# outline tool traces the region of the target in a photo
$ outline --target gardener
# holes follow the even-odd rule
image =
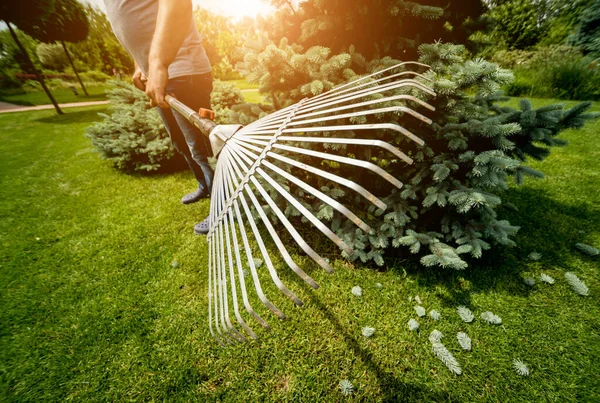
[[[135,60],[136,70],[133,76],[133,82],[136,87],[146,92],[153,106],[157,106],[175,149],[184,156],[198,183],[197,190],[182,197],[182,203],[187,204],[196,202],[209,196],[214,173],[207,160],[211,149],[208,140],[182,116],[171,111],[165,100],[165,94],[171,94],[193,109],[205,108],[210,110],[210,94],[212,90],[211,66],[202,44],[202,39],[196,28],[193,17],[191,0],[104,0],[109,20],[119,41]],[[194,231],[198,234],[208,233],[208,218],[195,226]]]

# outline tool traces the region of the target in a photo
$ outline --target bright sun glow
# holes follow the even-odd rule
[[[193,0],[194,5],[197,5],[210,10],[210,11],[232,17],[236,19],[239,19],[245,16],[255,17],[258,14],[266,15],[273,12],[273,8],[268,3],[268,1],[262,0]]]

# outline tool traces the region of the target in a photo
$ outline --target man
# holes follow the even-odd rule
[[[133,82],[136,87],[146,92],[153,106],[157,106],[175,149],[184,156],[198,183],[197,190],[183,197],[181,203],[188,204],[209,197],[214,173],[207,160],[211,150],[209,141],[182,116],[171,111],[165,100],[165,94],[171,94],[191,108],[196,110],[203,108],[210,109],[210,94],[212,90],[211,65],[202,46],[202,39],[196,28],[193,17],[191,0],[104,0],[109,20],[119,41],[135,60],[136,70],[133,76]],[[208,232],[208,218],[193,227],[196,234],[204,234]]]

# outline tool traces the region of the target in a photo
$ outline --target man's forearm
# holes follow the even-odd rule
[[[189,23],[192,12],[192,5],[191,0],[159,0],[157,21],[149,56],[149,68],[151,72],[155,68],[167,68],[175,58],[189,30]]]

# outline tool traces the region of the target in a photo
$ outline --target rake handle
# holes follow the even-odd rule
[[[186,118],[189,122],[195,126],[200,130],[202,134],[209,138],[211,133],[213,129],[217,126],[216,123],[209,119],[203,118],[195,111],[184,104],[171,95],[166,95],[165,98],[166,102],[170,105],[171,108]]]

